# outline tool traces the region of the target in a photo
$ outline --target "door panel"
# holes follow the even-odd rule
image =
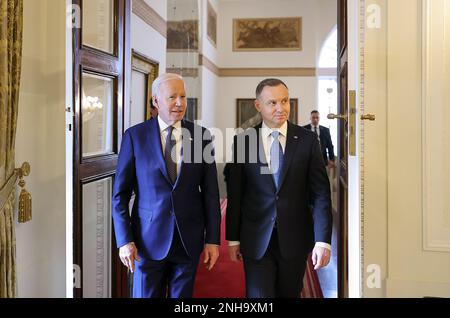
[[[79,266],[81,274],[81,288],[74,288],[74,297],[119,297],[128,295],[126,284],[127,272],[120,262],[114,238],[111,214],[111,194],[118,154],[120,138],[123,132],[123,110],[128,93],[129,51],[129,42],[126,36],[129,32],[130,2],[123,0],[73,0],[74,5],[81,7],[82,28],[73,30],[74,67],[73,72],[74,104],[74,147],[73,151],[74,183],[73,239],[74,263]]]
[[[111,217],[112,178],[107,178],[84,184],[82,188],[83,248],[83,297],[88,298],[111,298],[111,263],[112,257],[111,253],[112,249]]]
[[[450,73],[450,0],[398,0],[377,2],[378,7],[371,3],[367,4],[369,23],[365,30],[364,87],[364,113],[377,113],[376,122],[362,125],[364,131],[363,150],[364,154],[362,192],[362,220],[364,228],[363,260],[365,267],[364,279],[363,292],[365,297],[450,297],[450,272],[444,269],[450,268],[450,201],[446,192],[449,174],[447,159],[450,152],[448,121]]]
[[[338,226],[339,230],[338,259],[338,297],[348,297],[348,241],[347,237],[348,229],[348,167],[348,128],[347,121],[340,119],[338,125],[338,144],[337,151],[339,160],[337,167],[339,179],[338,190],[338,213],[339,217]],[[348,113],[348,63],[347,59],[348,55],[347,12],[347,0],[339,0],[338,4],[338,80],[339,94],[338,101],[338,113],[347,119]]]

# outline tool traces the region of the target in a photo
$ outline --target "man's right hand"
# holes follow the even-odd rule
[[[229,254],[232,261],[235,262],[242,261],[242,255],[240,252],[240,245],[235,245],[233,246],[229,246]]]
[[[138,255],[136,246],[135,246],[134,242],[131,242],[119,248],[119,256],[123,264],[128,268],[129,268],[132,273],[134,273],[134,260],[135,260],[139,262],[140,260]]]

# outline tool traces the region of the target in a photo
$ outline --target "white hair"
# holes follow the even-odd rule
[[[184,82],[183,78],[180,75],[172,73],[164,73],[160,75],[153,81],[152,86],[152,96],[158,96],[159,94],[159,88],[161,84],[170,80],[180,80]]]

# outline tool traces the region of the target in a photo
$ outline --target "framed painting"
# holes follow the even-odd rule
[[[240,128],[245,129],[253,127],[261,123],[262,119],[260,113],[256,109],[254,105],[255,99],[237,99],[237,111],[236,128]],[[296,124],[298,123],[298,99],[293,97],[290,101],[291,109],[289,119],[290,122]]]
[[[233,19],[233,51],[302,51],[302,17],[292,17],[290,18],[263,18]]]
[[[169,52],[186,51],[198,51],[199,47],[199,41],[198,37],[199,33],[199,20],[183,20],[181,21],[167,21],[167,49]]]
[[[129,127],[142,122],[156,116],[157,112],[152,106],[152,82],[158,77],[159,71],[159,63],[133,49],[132,54],[131,67],[132,65],[131,86],[131,90],[130,94],[131,100],[137,102],[131,102],[130,104],[128,118],[129,116]],[[144,101],[145,105],[142,105],[140,101]],[[134,89],[139,86],[141,89]],[[141,91],[142,87],[146,91]],[[136,97],[134,94],[140,95]]]
[[[213,7],[212,6],[208,0],[207,5],[207,36],[209,40],[213,45],[215,47],[217,47],[217,14]]]
[[[185,119],[191,122],[196,122],[194,121],[198,120],[198,99],[196,98],[187,98],[187,105],[186,112],[184,118]]]

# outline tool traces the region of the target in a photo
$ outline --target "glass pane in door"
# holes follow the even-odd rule
[[[115,0],[84,0],[82,6],[82,42],[83,44],[100,50],[112,54],[114,53],[114,36],[115,32],[114,28],[115,8]]]
[[[82,128],[82,149],[83,157],[86,157],[111,153],[113,150],[113,100],[113,79],[87,73],[83,73],[82,88],[81,114]]]

